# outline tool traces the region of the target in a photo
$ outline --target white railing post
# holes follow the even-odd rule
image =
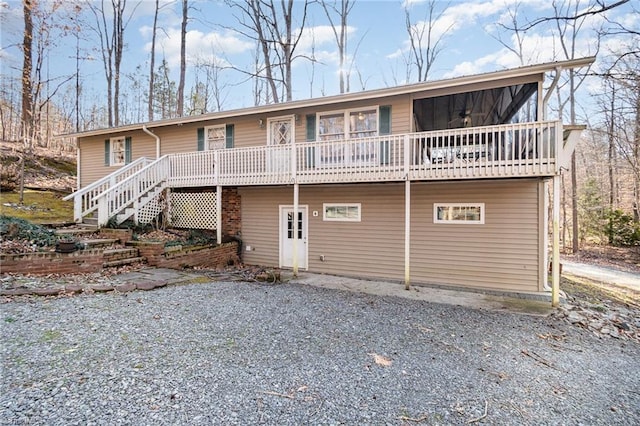
[[[410,137],[408,134],[404,135],[403,145],[404,153],[403,157],[404,167],[403,165],[404,173],[404,179],[409,179],[410,162],[411,152],[410,141]]]
[[[216,185],[220,185],[220,170],[221,166],[220,157],[220,152],[221,151],[218,150],[214,151],[213,161],[214,163],[214,182]]]
[[[74,222],[78,223],[82,222],[82,217],[83,199],[83,195],[77,195],[73,197],[74,207]]]
[[[289,145],[291,163],[290,161],[290,175],[293,182],[297,182],[297,153],[295,145],[292,141]]]
[[[105,194],[98,199],[98,226],[100,227],[104,226],[108,223],[109,217],[107,197]]]

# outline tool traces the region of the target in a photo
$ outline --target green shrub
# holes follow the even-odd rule
[[[634,221],[632,216],[619,209],[607,211],[605,217],[605,232],[609,238],[609,243],[615,246],[631,246],[640,245],[640,223]]]
[[[41,247],[53,246],[58,241],[58,237],[53,230],[47,228],[30,222],[23,219],[2,215],[0,215],[0,235],[3,239],[10,240],[27,240],[32,244]]]

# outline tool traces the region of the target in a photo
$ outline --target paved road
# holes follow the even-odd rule
[[[612,268],[581,263],[564,260],[562,262],[564,272],[574,275],[601,281],[607,283],[625,287],[635,290],[640,291],[640,275],[633,273],[621,271]]]

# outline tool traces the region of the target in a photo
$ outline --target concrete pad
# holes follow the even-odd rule
[[[289,282],[306,285],[383,296],[392,296],[428,302],[461,306],[477,309],[483,309],[495,311],[501,311],[539,316],[546,316],[554,311],[550,301],[530,298],[465,291],[461,291],[423,286],[411,286],[410,290],[406,290],[403,283],[367,280],[319,274],[302,273]],[[541,294],[532,296],[545,296]]]

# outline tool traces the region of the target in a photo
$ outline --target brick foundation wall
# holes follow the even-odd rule
[[[20,254],[0,254],[0,273],[12,273],[42,275],[55,274],[90,273],[97,272],[102,269],[103,261],[103,249],[93,249],[91,250],[83,250],[70,253],[40,252]]]
[[[235,237],[239,236],[241,228],[241,198],[236,188],[223,188],[222,201],[222,218],[223,216],[222,233],[223,237]]]
[[[182,250],[170,251],[165,251],[164,243],[144,242],[132,242],[129,244],[138,248],[140,255],[146,258],[148,265],[156,267],[176,269],[181,269],[191,267],[222,268],[230,264],[234,264],[239,262],[237,253],[238,243],[234,242],[225,243],[219,246],[195,248],[187,248]]]

